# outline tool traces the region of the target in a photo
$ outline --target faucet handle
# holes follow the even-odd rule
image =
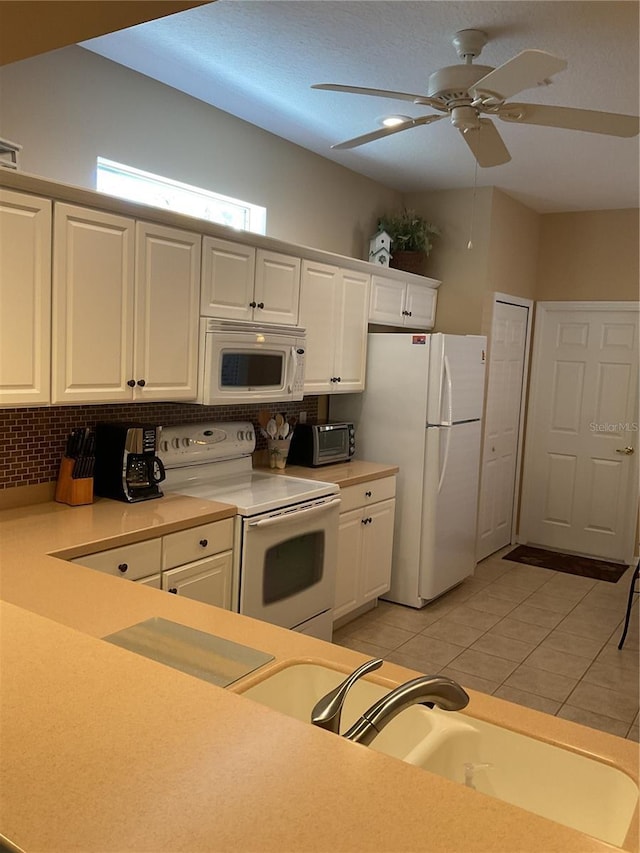
[[[334,733],[339,734],[340,723],[342,708],[347,695],[351,687],[359,678],[372,671],[379,669],[383,663],[383,659],[374,659],[364,663],[353,672],[338,686],[319,700],[312,710],[311,723]]]

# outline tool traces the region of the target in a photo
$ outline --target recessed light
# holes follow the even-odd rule
[[[403,123],[411,120],[409,116],[403,115],[392,115],[386,117],[381,120],[381,124],[386,127],[393,127]]]

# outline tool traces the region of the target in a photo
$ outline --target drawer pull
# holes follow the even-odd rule
[[[372,492],[370,491],[366,491],[365,493],[365,497],[370,498],[372,496]]]
[[[208,545],[208,541],[206,538],[199,540],[199,544],[204,548],[206,548]]]
[[[170,588],[169,587],[168,592],[173,594],[177,594],[178,592],[177,588]]]
[[[129,568],[127,563],[122,563],[118,565],[118,570],[123,573],[127,572],[128,568]]]

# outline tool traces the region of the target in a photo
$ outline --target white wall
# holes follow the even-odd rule
[[[368,242],[382,213],[400,206],[400,194],[197,100],[74,45],[0,68],[0,136],[22,144],[22,170],[62,182],[95,189],[95,164],[98,155],[267,207],[267,234],[275,238],[363,259],[368,256]]]

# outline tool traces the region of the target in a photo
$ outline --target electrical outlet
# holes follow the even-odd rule
[[[299,423],[306,423],[307,421],[307,412],[302,410],[299,414]]]

